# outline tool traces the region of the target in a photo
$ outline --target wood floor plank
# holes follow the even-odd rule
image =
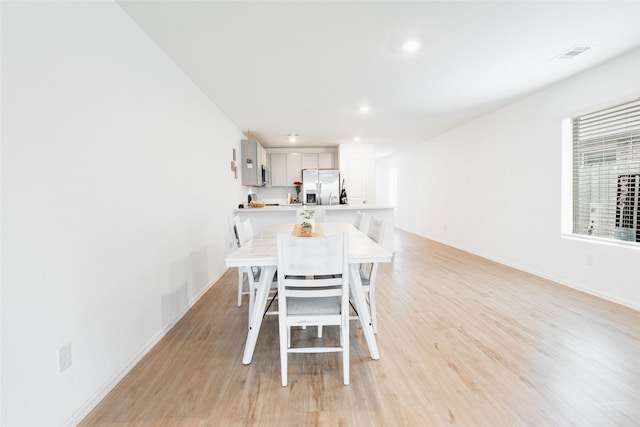
[[[289,358],[289,387],[280,386],[277,317],[265,317],[251,366],[243,366],[241,361],[246,335],[247,303],[238,309],[235,304],[237,272],[230,269],[83,421],[80,426],[328,426],[414,425],[509,426],[640,426],[640,312],[583,293],[403,231],[395,231],[397,251],[391,264],[381,264],[378,273],[378,342],[381,360],[371,360],[358,322],[350,324],[351,385],[342,386],[341,354],[294,355]],[[296,332],[295,340],[315,340],[315,328]],[[336,340],[335,332],[327,328],[324,335]]]

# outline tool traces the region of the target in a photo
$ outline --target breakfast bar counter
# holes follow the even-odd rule
[[[267,206],[260,208],[251,208],[235,209],[234,213],[240,216],[241,221],[249,217],[256,233],[263,231],[270,224],[279,223],[296,222],[296,214],[298,209],[312,209],[324,211],[324,222],[342,222],[353,223],[357,212],[360,211],[363,215],[361,231],[366,234],[371,217],[386,221],[381,243],[383,247],[393,253],[394,249],[393,236],[395,206],[366,204],[350,205],[316,205],[284,204],[277,206]]]

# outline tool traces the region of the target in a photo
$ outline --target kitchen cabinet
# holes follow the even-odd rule
[[[302,156],[301,161],[302,169],[318,169],[318,154],[316,153],[303,153]]]
[[[287,178],[287,174],[286,153],[274,153],[270,155],[270,166],[269,170],[270,174],[270,183],[272,187],[277,187],[286,186],[288,181]]]
[[[297,181],[301,181],[301,153],[272,153],[270,156],[270,182],[272,187],[293,187],[293,182]]]
[[[302,169],[335,169],[335,153],[331,152],[325,152],[321,153],[302,153]]]
[[[335,159],[335,153],[331,152],[326,152],[324,153],[318,153],[318,168],[321,169],[334,169],[336,168]]]
[[[293,182],[298,181],[302,181],[301,170],[301,153],[286,153],[286,170],[287,182],[286,186],[293,186]]]
[[[301,169],[336,169],[336,151],[319,151],[324,149],[318,149],[304,148],[299,151],[294,151],[295,149],[273,148],[268,149],[268,161],[271,187],[293,187],[293,182],[302,180]]]
[[[262,186],[266,184],[266,152],[259,142],[255,140],[241,140],[241,160],[242,184],[248,186]]]

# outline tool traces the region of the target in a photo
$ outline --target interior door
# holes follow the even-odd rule
[[[368,167],[368,159],[363,157],[350,158],[348,164],[348,177],[345,177],[345,185],[347,189],[347,195],[349,204],[358,204],[367,203],[368,185],[368,178],[369,174]]]

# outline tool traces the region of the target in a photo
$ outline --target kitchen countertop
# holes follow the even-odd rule
[[[385,205],[367,204],[339,205],[314,205],[288,204],[283,204],[278,206],[266,206],[262,208],[242,208],[244,209],[237,208],[233,211],[238,212],[255,212],[260,211],[264,212],[285,211],[294,211],[301,208],[310,209],[340,210],[361,210],[384,209],[393,209],[397,206]]]

